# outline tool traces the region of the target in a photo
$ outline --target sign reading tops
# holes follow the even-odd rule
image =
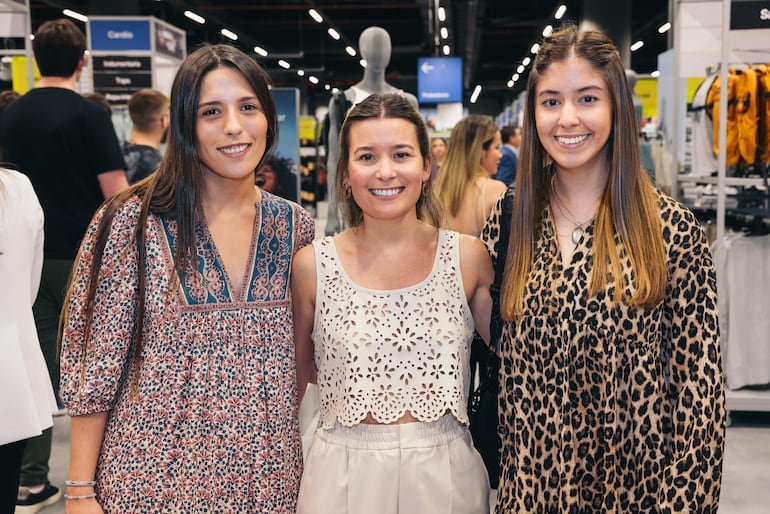
[[[134,50],[151,51],[150,24],[149,20],[92,20],[89,25],[91,40],[91,50],[96,51],[130,51]]]

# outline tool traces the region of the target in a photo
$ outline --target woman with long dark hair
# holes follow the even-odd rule
[[[294,252],[314,238],[314,222],[300,206],[261,191],[255,185],[255,171],[275,146],[278,126],[267,74],[247,55],[228,45],[203,46],[189,55],[176,74],[170,97],[171,122],[167,149],[157,172],[106,202],[94,217],[83,242],[72,279],[62,323],[62,396],[72,418],[70,470],[67,482],[67,512],[144,513],[179,512],[294,512],[301,467],[289,282],[290,265]]]

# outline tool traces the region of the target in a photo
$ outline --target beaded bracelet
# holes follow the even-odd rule
[[[72,495],[64,494],[64,498],[68,500],[76,500],[89,499],[96,498],[96,493],[90,493],[92,494],[82,495]]]
[[[65,480],[65,484],[66,486],[77,487],[91,487],[95,486],[95,481],[83,481]]]

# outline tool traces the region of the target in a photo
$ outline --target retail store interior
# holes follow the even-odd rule
[[[365,73],[358,38],[369,27],[383,27],[390,37],[391,51],[385,79],[389,85],[418,97],[421,113],[432,134],[448,138],[454,123],[467,114],[487,114],[500,126],[522,123],[528,73],[542,37],[566,21],[604,31],[614,39],[635,86],[640,118],[640,145],[649,157],[648,170],[660,189],[689,207],[706,228],[717,268],[723,370],[726,378],[728,422],[719,514],[766,514],[770,506],[770,281],[770,79],[753,84],[757,124],[747,136],[741,127],[741,138],[754,138],[753,152],[729,135],[739,130],[737,120],[717,124],[718,116],[735,116],[716,100],[727,99],[730,107],[739,103],[738,93],[721,93],[713,84],[746,75],[745,70],[764,65],[766,79],[770,73],[770,10],[754,20],[748,5],[759,8],[768,2],[728,0],[416,0],[406,1],[336,0],[230,0],[226,2],[193,0],[0,0],[0,19],[12,20],[0,51],[0,90],[13,88],[22,93],[34,74],[27,60],[32,55],[28,35],[46,20],[68,16],[87,34],[92,58],[79,82],[80,92],[100,92],[110,100],[117,137],[124,141],[132,129],[125,99],[140,87],[153,87],[168,95],[176,66],[197,46],[204,42],[233,44],[256,59],[271,76],[279,105],[281,135],[279,153],[290,160],[296,186],[285,197],[302,204],[315,218],[318,238],[328,232],[329,205],[324,124],[333,98],[360,81]],[[70,419],[62,414],[54,418],[50,481],[62,487],[68,472]],[[123,84],[105,84],[106,73],[95,64],[107,59],[147,59],[148,68]],[[98,39],[99,30],[127,34],[126,23],[147,24],[148,43],[137,47],[116,47],[112,41]],[[443,60],[454,58],[459,67],[446,91],[432,90],[427,77]],[[41,512],[48,514],[64,513],[63,499]],[[450,100],[434,101],[443,94]]]

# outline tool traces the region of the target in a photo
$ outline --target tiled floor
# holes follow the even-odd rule
[[[721,500],[718,514],[767,514],[770,510],[770,412],[732,412],[731,417],[731,424],[727,431]],[[50,464],[51,464],[50,481],[61,487],[66,477],[69,455],[68,441],[70,425],[68,417],[58,417],[56,421],[54,432],[54,442]],[[64,510],[64,502],[60,502],[42,511],[41,514],[62,514]],[[317,236],[322,236],[325,219],[319,218]],[[325,204],[320,204],[319,214],[325,215]]]

